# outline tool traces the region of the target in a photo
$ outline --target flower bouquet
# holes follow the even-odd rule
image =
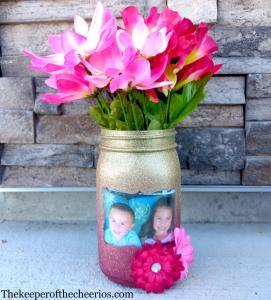
[[[136,7],[128,7],[122,11],[123,26],[118,26],[116,18],[99,1],[90,27],[82,17],[74,16],[74,28],[57,35],[49,35],[48,41],[53,53],[45,57],[41,57],[27,50],[23,52],[31,58],[32,68],[49,74],[51,76],[44,82],[50,87],[56,89],[58,93],[47,93],[43,94],[42,100],[50,103],[65,103],[81,99],[94,98],[97,104],[89,107],[89,112],[91,117],[102,127],[114,130],[155,130],[172,128],[192,112],[205,97],[204,88],[211,76],[217,72],[221,65],[214,65],[211,54],[218,49],[213,39],[208,34],[208,26],[202,23],[196,27],[189,19],[180,17],[178,13],[166,8],[162,13],[158,13],[157,8],[152,7],[147,18],[143,17],[138,11]]]
[[[67,30],[61,34],[50,35],[48,39],[52,54],[42,57],[27,50],[23,52],[31,58],[32,69],[50,74],[45,83],[50,87],[56,89],[58,93],[45,93],[42,97],[43,101],[56,104],[91,98],[94,102],[89,108],[90,117],[100,125],[102,134],[101,151],[97,168],[97,212],[100,265],[104,273],[117,282],[142,288],[149,292],[161,292],[165,289],[171,287],[176,280],[184,278],[193,259],[193,248],[183,229],[179,227],[180,165],[176,151],[174,127],[193,111],[205,97],[205,87],[211,76],[217,72],[222,65],[215,65],[211,54],[217,50],[217,45],[208,33],[209,27],[203,23],[196,26],[189,19],[183,18],[176,12],[167,8],[159,14],[157,7],[152,7],[147,17],[142,16],[134,6],[125,8],[122,12],[122,25],[117,25],[117,19],[98,1],[90,27],[83,18],[75,15],[73,28]]]

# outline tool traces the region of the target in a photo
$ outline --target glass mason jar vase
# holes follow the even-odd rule
[[[144,243],[152,244],[157,240],[166,243],[173,240],[173,228],[180,225],[180,165],[175,142],[175,129],[144,131],[120,131],[101,129],[100,153],[97,166],[97,180],[96,184],[97,190],[96,202],[98,231],[99,262],[102,270],[111,280],[129,286],[135,286],[131,277],[131,265],[134,254]]]

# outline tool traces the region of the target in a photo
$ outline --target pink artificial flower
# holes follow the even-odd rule
[[[99,1],[96,6],[93,18],[89,28],[87,23],[84,19],[79,16],[75,16],[74,22],[74,26],[75,32],[85,38],[85,43],[81,46],[83,51],[89,54],[95,51],[101,51],[110,46],[114,40],[117,28],[117,21],[115,17],[111,13],[109,9],[103,7],[102,3]]]
[[[22,52],[32,58],[31,63],[32,69],[52,74],[62,72],[72,72],[74,66],[80,62],[79,57],[76,56],[76,52],[83,44],[86,39],[70,30],[66,30],[65,32],[60,35],[51,35],[48,37],[48,41],[51,48],[54,53],[47,56],[42,57],[35,54],[28,50],[25,50]]]
[[[135,58],[136,52],[133,48],[125,48],[122,53],[115,42],[110,47],[103,50],[99,52],[95,52],[87,59],[82,56],[80,57],[82,64],[86,67],[90,74],[84,78],[99,88],[106,87],[111,80],[116,77],[123,73],[126,68],[132,63]]]
[[[190,64],[186,66],[179,72],[177,76],[178,76],[177,82],[174,88],[173,89],[174,91],[178,90],[185,85],[193,81],[201,79],[203,77],[209,73],[210,75],[216,74],[221,67],[223,65],[219,64],[215,66],[211,56],[205,56],[200,59],[191,64]]]
[[[54,103],[57,104],[69,102],[87,97],[95,93],[95,87],[85,80],[75,75],[69,74],[57,74],[52,76],[46,80],[46,84],[51,87],[57,89],[61,93],[46,93],[42,95],[42,101],[50,103]]]
[[[100,51],[111,45],[115,36],[117,25],[116,17],[113,17],[108,9],[104,9],[100,1],[98,2],[95,10],[93,19],[89,29],[88,26],[84,19],[78,16],[75,16],[74,21],[74,30],[67,30],[61,34],[55,35],[51,35],[47,38],[51,49],[54,54],[42,57],[35,54],[28,50],[24,50],[23,53],[27,55],[32,59],[31,64],[33,69],[36,70],[52,74],[57,73],[73,73],[73,68],[80,63],[79,54],[82,56],[88,55],[96,51]]]
[[[153,27],[152,30],[148,27],[142,15],[140,15],[136,7],[131,6],[126,8],[122,12],[122,16],[125,30],[120,30],[117,36],[118,42],[121,48],[127,45],[132,45],[145,57],[151,57],[163,52],[166,50],[169,40],[171,36],[172,32],[168,32],[167,27],[157,28],[156,31]]]
[[[181,276],[180,278],[181,280],[187,276],[188,272],[188,266],[192,263],[194,259],[193,255],[194,251],[194,249],[190,243],[190,238],[186,233],[184,228],[180,228],[176,227],[174,230],[174,234],[175,244],[174,250],[175,254],[180,255],[181,255],[181,259],[184,270],[181,271]]]
[[[57,54],[53,54],[43,57],[39,56],[28,50],[24,50],[23,53],[31,58],[31,66],[33,70],[40,71],[48,73],[52,73],[63,69],[64,61],[64,55],[61,53]]]
[[[212,53],[218,50],[218,47],[216,43],[211,36],[208,35],[208,32],[209,28],[206,24],[202,23],[197,27],[195,34],[195,46],[187,57],[185,61],[185,65],[188,65],[205,56],[209,56]]]
[[[123,89],[125,90],[129,88],[135,88],[139,90],[149,90],[155,88],[161,87],[166,85],[170,85],[172,83],[169,81],[156,81],[163,73],[167,63],[167,57],[163,57],[160,62],[162,63],[158,66],[151,68],[151,63],[146,59],[142,57],[136,57],[130,64],[126,66],[122,73],[114,78],[110,83],[110,90],[112,93],[119,89]]]

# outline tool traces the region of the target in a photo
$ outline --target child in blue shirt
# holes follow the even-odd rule
[[[139,238],[137,234],[132,228],[134,227],[135,219],[134,213],[130,206],[123,203],[114,203],[111,207],[109,214],[109,228],[105,230],[105,234],[104,238],[106,242],[115,246],[135,246],[140,247],[141,243]]]

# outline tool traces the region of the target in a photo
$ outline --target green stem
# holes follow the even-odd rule
[[[133,118],[135,123],[136,130],[139,130],[139,127],[136,115],[136,113],[133,101],[131,94],[128,94],[128,97],[131,104]]]
[[[110,108],[108,104],[101,93],[97,95],[99,96],[98,97],[101,103],[105,105],[104,106],[106,110],[107,114],[110,114]]]
[[[127,114],[125,110],[125,108],[123,102],[122,96],[118,93],[119,94],[117,94],[120,101],[121,106],[125,121],[126,124],[129,130],[131,130],[128,120]]]
[[[100,109],[102,113],[104,113],[101,103],[98,96],[97,97],[96,99],[98,108]]]
[[[171,91],[169,90],[167,101],[166,112],[166,123],[169,123],[169,113],[170,103],[171,95]]]
[[[147,112],[146,109],[146,98],[144,94],[141,94],[143,105],[144,119],[146,127],[147,130],[149,124],[148,123],[148,118],[146,112]]]
[[[135,109],[133,104],[131,104],[132,108],[132,112],[135,123],[136,130],[139,130],[140,129],[138,123],[136,115]]]

